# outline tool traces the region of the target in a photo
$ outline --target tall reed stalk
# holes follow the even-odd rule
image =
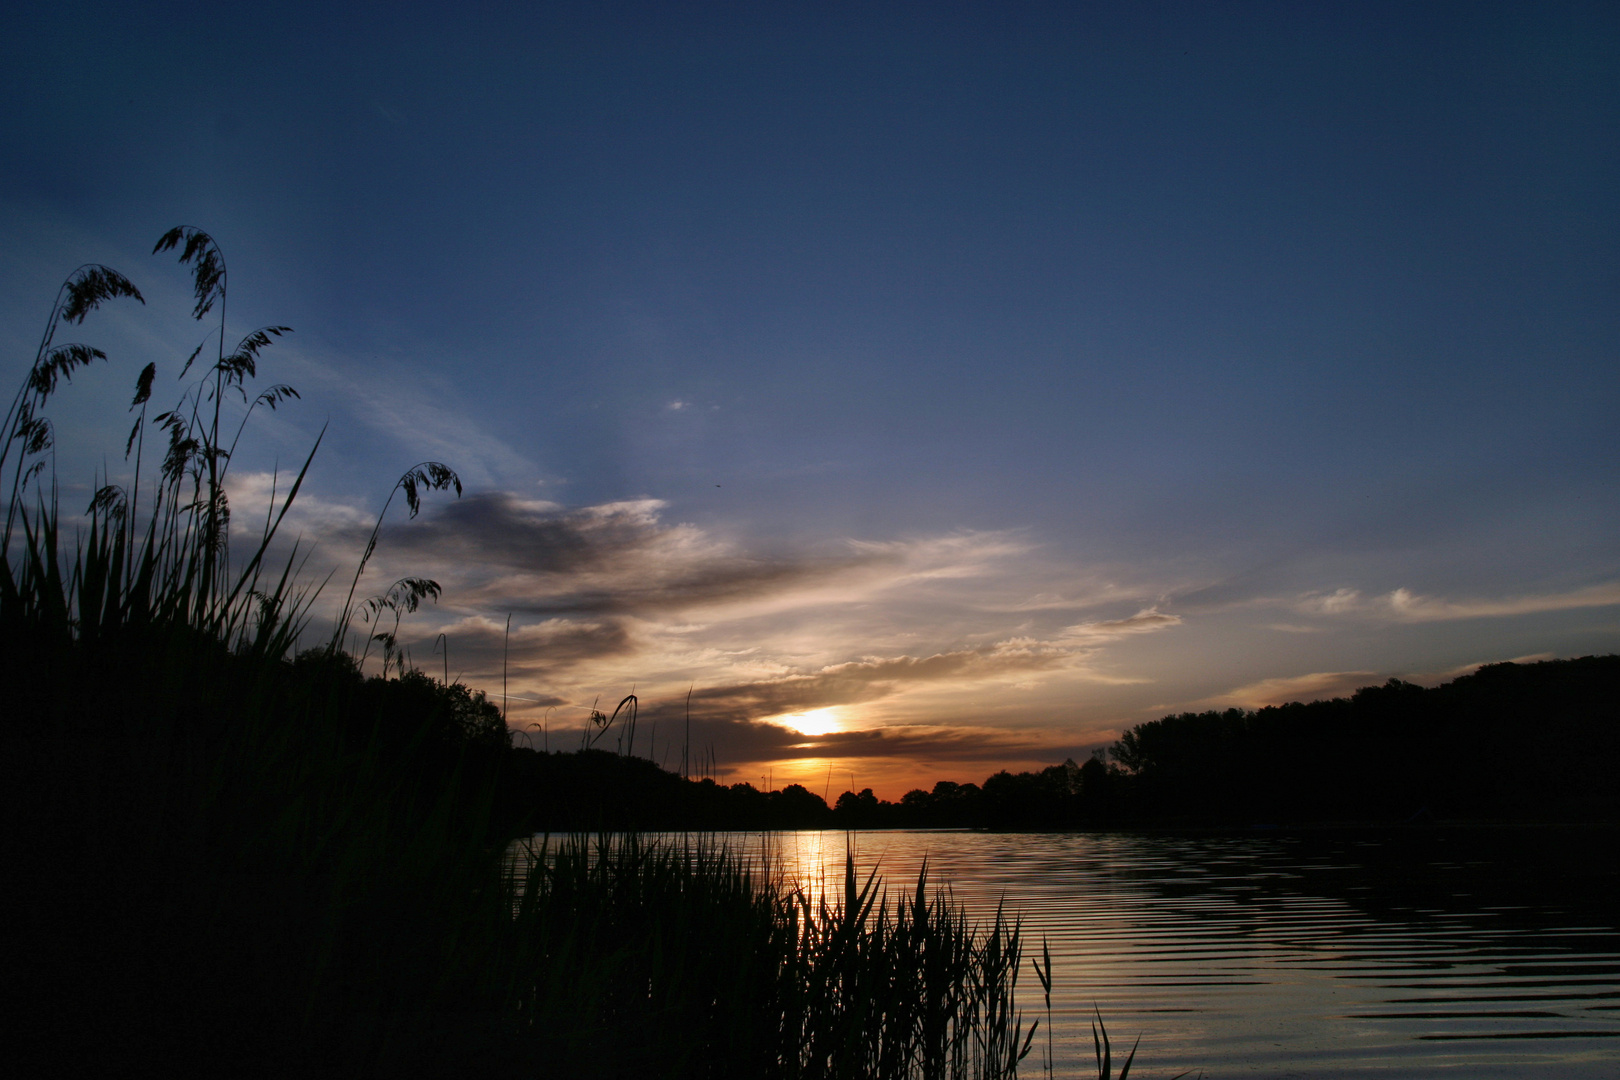
[[[230,458],[252,411],[298,396],[291,387],[276,384],[249,400],[245,385],[255,374],[259,353],[289,328],[271,325],[251,332],[227,353],[224,343],[225,266],[217,245],[202,231],[183,227],[164,234],[154,251],[165,251],[183,243],[181,262],[192,264],[198,321],[219,305],[217,358],[201,378],[186,387],[176,405],[151,420],[168,436],[143,528],[137,517],[140,492],[108,483],[99,488],[86,509],[87,529],[77,537],[67,566],[54,475],[48,503],[37,481],[31,510],[28,486],[53,459],[55,433],[42,410],[72,372],[106,355],[84,345],[55,345],[55,334],[63,323],[77,323],[107,300],[141,295],[122,275],[101,266],[82,267],[65,281],[51,310],[40,348],[8,415],[0,464],[15,450],[0,563],[0,602],[7,627],[83,644],[140,628],[186,629],[235,653],[278,658],[286,654],[301,629],[311,597],[295,585],[296,543],[279,571],[268,571],[264,560],[321,444],[320,436],[269,519],[249,557],[233,568],[229,548],[230,506],[224,483]],[[138,376],[130,410],[142,410],[126,442],[126,458],[137,446],[144,452],[147,407],[157,368],[149,364]],[[221,438],[222,404],[232,394],[245,406],[228,447]],[[180,370],[184,379],[204,345],[197,346]]]
[[[548,1056],[584,1074],[820,1078],[995,1078],[1015,1076],[1035,1030],[1024,1026],[1014,1000],[1022,946],[1020,929],[999,911],[988,926],[973,926],[946,894],[929,891],[926,865],[908,894],[888,894],[874,872],[859,881],[852,857],[847,857],[842,888],[811,893],[700,839],[650,839],[631,834],[540,843],[510,877],[517,900],[509,958],[513,1000],[524,1030],[546,1046]]]
[[[155,251],[177,249],[192,272],[198,320],[217,310],[220,322],[178,367],[183,387],[175,406],[147,420],[157,365],[140,371],[130,409],[139,413],[125,443],[137,480],[129,489],[103,482],[76,523],[61,507],[53,472],[55,432],[44,410],[73,373],[106,355],[86,345],[57,345],[56,334],[112,299],[142,297],[130,281],[103,266],[80,267],[57,291],[39,348],[5,418],[0,473],[9,481],[0,562],[0,662],[8,705],[0,732],[0,777],[8,931],[17,934],[15,973],[29,987],[25,1045],[43,1067],[68,1051],[107,1059],[223,1054],[239,1073],[298,1044],[313,1061],[357,1015],[375,1014],[395,983],[424,985],[429,998],[443,958],[432,955],[457,919],[472,878],[491,857],[490,753],[469,751],[490,727],[483,698],[409,677],[370,687],[346,655],[290,660],[317,591],[300,585],[298,543],[272,567],[268,558],[322,439],[289,482],[277,483],[260,536],[233,559],[226,473],[250,415],[298,396],[284,384],[249,396],[261,352],[288,328],[261,327],[226,349],[224,256],[208,234],[184,227],[164,235]],[[418,925],[385,948],[358,948],[378,933],[358,912],[385,909],[416,914]],[[77,1001],[99,1001],[95,1032],[61,1032]],[[165,438],[146,492],[139,483],[149,424]],[[212,364],[188,384],[198,358],[217,335]],[[448,470],[428,476],[428,487],[456,483]]]
[[[113,298],[141,299],[132,283],[104,267],[80,267],[59,290],[39,350],[5,419],[0,471],[10,482],[0,564],[0,673],[9,703],[0,727],[0,811],[9,980],[22,990],[9,1062],[27,1076],[150,1071],[241,1076],[560,1076],[1001,1077],[1013,1075],[1030,1042],[1015,1005],[1021,934],[1001,915],[979,929],[920,875],[912,895],[893,898],[847,863],[842,894],[812,899],[712,846],[662,844],[632,836],[549,847],[520,871],[505,867],[501,783],[509,749],[502,712],[482,695],[411,670],[396,640],[398,617],[439,594],[436,582],[406,577],[371,601],[353,601],[390,504],[384,504],[327,647],[292,656],[318,590],[299,583],[299,544],[269,565],[277,534],[306,479],[320,439],[271,508],[245,558],[233,556],[225,478],[249,415],[297,396],[285,385],[249,396],[261,352],[288,328],[261,327],[226,349],[226,270],[220,247],[200,229],[176,228],[158,242],[192,270],[197,320],[217,310],[220,322],[179,368],[183,380],[217,334],[213,361],[152,424],[165,439],[148,492],[139,487],[156,366],[138,375],[125,454],[134,454],[135,484],[101,484],[77,526],[65,527],[50,457],[55,435],[43,411],[64,379],[105,355],[84,345],[57,346],[54,334]],[[392,611],[394,629],[372,628],[394,678],[367,678],[341,644],[356,611],[373,623]],[[423,490],[461,487],[448,467],[424,461],[394,484],[414,516]],[[626,737],[633,739],[634,695],[621,702]]]

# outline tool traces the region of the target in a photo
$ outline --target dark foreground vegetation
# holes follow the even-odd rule
[[[1433,689],[1393,680],[1344,698],[1261,709],[1179,714],[1133,727],[1103,756],[1015,774],[1001,771],[979,785],[940,781],[930,790],[914,789],[896,803],[877,799],[870,790],[844,792],[831,804],[799,785],[764,793],[750,785],[683,779],[644,760],[595,751],[561,754],[514,751],[508,797],[537,827],[686,829],[877,828],[973,828],[1039,830],[1137,826],[1238,826],[1294,824],[1591,823],[1620,821],[1620,685],[1620,655],[1526,664],[1497,663]]]
[[[0,575],[0,661],[7,701],[0,750],[8,1068],[18,1075],[875,1077],[1012,1075],[1032,1033],[1013,1004],[1022,946],[1015,923],[973,927],[922,878],[902,897],[846,866],[844,880],[812,895],[702,843],[658,843],[632,834],[560,841],[509,861],[508,841],[542,777],[516,764],[500,713],[482,695],[407,670],[385,623],[437,594],[434,582],[406,578],[366,601],[363,558],[329,643],[294,656],[312,598],[297,584],[297,548],[269,563],[281,516],[305,478],[301,469],[256,541],[235,553],[224,481],[235,439],[229,418],[297,396],[286,386],[247,396],[261,352],[286,328],[256,330],[230,350],[221,315],[216,356],[176,366],[201,372],[173,409],[147,418],[156,367],[135,379],[131,487],[102,486],[81,518],[61,509],[49,468],[52,431],[43,409],[75,370],[105,358],[54,337],[104,302],[140,296],[120,274],[91,265],[70,276],[52,310],[40,351],[6,418],[0,462],[8,493]],[[160,242],[193,270],[199,320],[223,304],[227,277],[217,245],[197,230],[175,230]],[[425,461],[395,484],[414,514],[423,490],[460,486],[445,466]],[[342,645],[360,623],[383,654],[384,677],[366,677]],[[140,466],[150,425],[161,461],[142,490]]]

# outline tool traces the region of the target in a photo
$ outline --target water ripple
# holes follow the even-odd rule
[[[931,876],[982,921],[1001,907],[1020,919],[1027,940],[1048,940],[1056,971],[1053,1016],[1058,1075],[1087,1075],[1094,1005],[1119,1040],[1143,1039],[1137,1067],[1144,1075],[1203,1069],[1209,1075],[1347,1077],[1364,1075],[1585,1078],[1620,1076],[1620,1016],[1620,936],[1606,907],[1560,885],[1546,865],[1516,872],[1497,846],[1436,835],[1410,839],[1358,835],[1186,837],[1115,834],[992,834],[930,831],[865,834],[852,838],[863,874],[876,864],[891,886],[910,886],[926,856]],[[758,854],[763,839],[783,870],[811,891],[842,880],[846,837],[841,832],[730,836],[732,846]],[[1513,853],[1539,850],[1514,838]]]

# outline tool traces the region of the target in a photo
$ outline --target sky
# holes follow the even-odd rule
[[[702,763],[726,782],[901,792],[1084,757],[1133,725],[1173,712],[1311,700],[1397,677],[1433,685],[1485,662],[1614,653],[1620,646],[1620,8],[1604,3],[654,4],[10,5],[0,38],[0,377],[22,381],[60,280],[84,261],[122,270],[147,299],[105,307],[73,333],[111,356],[52,402],[61,490],[87,497],[99,472],[119,480],[134,375],[155,360],[160,401],[209,327],[190,322],[186,269],[150,248],[171,225],[195,225],[215,236],[229,265],[228,338],[270,323],[294,328],[263,356],[260,384],[291,383],[302,398],[251,418],[229,482],[243,532],[326,432],[288,526],[309,551],[313,639],[323,635],[392,484],[415,461],[444,461],[465,492],[429,494],[413,520],[395,500],[357,596],[407,575],[433,577],[443,595],[399,624],[415,665],[489,691],[535,747],[577,748],[589,710],[638,696],[638,752],[674,768]]]

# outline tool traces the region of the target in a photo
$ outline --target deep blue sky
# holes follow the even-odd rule
[[[232,270],[233,328],[285,322],[297,330],[266,371],[305,390],[305,404],[257,430],[262,461],[290,458],[331,417],[307,525],[338,563],[350,530],[411,459],[442,456],[482,499],[396,543],[400,572],[427,563],[447,583],[446,603],[416,629],[464,639],[472,678],[489,679],[487,628],[515,609],[533,657],[524,699],[573,708],[636,686],[709,686],[717,733],[740,762],[793,757],[750,723],[782,708],[832,707],[844,729],[892,729],[891,746],[842,749],[882,783],[1082,750],[1158,710],[1326,693],[1393,675],[1434,679],[1474,662],[1614,650],[1620,629],[1620,453],[1620,10],[1611,4],[591,5],[458,7],[38,5],[0,17],[0,304],[7,369],[20,379],[57,280],[81,260],[109,262],[135,277],[152,303],[85,327],[139,355],[62,407],[64,431],[113,431],[138,364],[189,350],[180,269],[146,254],[170,224],[196,223],[220,239]],[[82,454],[85,470],[119,449],[116,435]]]

